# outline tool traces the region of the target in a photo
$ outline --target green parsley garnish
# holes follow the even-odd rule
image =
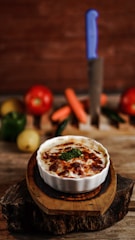
[[[72,148],[72,149],[66,152],[61,153],[60,158],[62,160],[68,161],[69,160],[76,157],[79,157],[82,153],[79,149],[75,148]]]

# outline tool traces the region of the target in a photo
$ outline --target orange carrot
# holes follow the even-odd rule
[[[70,106],[68,105],[64,105],[66,106],[63,106],[53,112],[51,116],[51,120],[55,122],[59,121],[63,121],[65,119],[71,114],[72,110]],[[89,98],[85,98],[87,99],[82,100],[80,103],[85,110],[89,112],[90,102]],[[105,103],[106,105],[108,99],[106,94],[102,93],[101,95],[100,102],[101,106],[105,106]]]
[[[76,95],[73,89],[71,88],[67,88],[65,91],[65,95],[70,106],[77,118],[80,122],[85,123],[87,122],[87,115],[82,106],[82,105],[76,96]]]
[[[51,116],[52,121],[55,121],[53,122],[58,121],[62,121],[70,115],[71,111],[71,110],[70,106],[66,105],[67,106],[64,106],[60,108],[53,112],[53,114]]]
[[[101,106],[105,106],[108,100],[108,98],[106,94],[105,93],[101,93],[100,100],[100,104]]]

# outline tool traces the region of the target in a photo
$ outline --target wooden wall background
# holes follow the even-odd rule
[[[98,23],[99,39],[98,54],[104,58],[104,91],[120,91],[127,87],[135,85],[135,6],[135,0],[107,0],[58,0],[0,0],[0,93],[24,93],[31,85],[39,83],[44,84],[51,88],[56,93],[62,93],[67,86],[72,87],[78,92],[87,91],[88,86],[87,73],[87,62],[85,52],[85,13],[87,9],[92,8],[96,9],[99,13]]]

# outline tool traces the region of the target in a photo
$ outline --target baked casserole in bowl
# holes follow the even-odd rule
[[[89,192],[95,189],[101,185],[105,180],[108,174],[109,169],[110,165],[110,157],[108,152],[106,148],[102,144],[98,142],[93,139],[87,137],[81,136],[67,135],[69,136],[60,136],[49,139],[42,143],[39,148],[37,152],[36,160],[40,175],[44,182],[54,189],[58,191],[75,194],[80,193]]]

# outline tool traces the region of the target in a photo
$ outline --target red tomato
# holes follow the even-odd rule
[[[125,91],[121,96],[120,101],[120,111],[129,115],[133,115],[131,116],[135,115],[135,86],[134,88],[130,88]]]
[[[29,89],[26,93],[24,99],[26,106],[26,110],[30,113],[36,115],[41,115],[45,113],[46,112],[51,109],[53,100],[53,96],[51,91],[46,87],[42,85],[35,85]]]

